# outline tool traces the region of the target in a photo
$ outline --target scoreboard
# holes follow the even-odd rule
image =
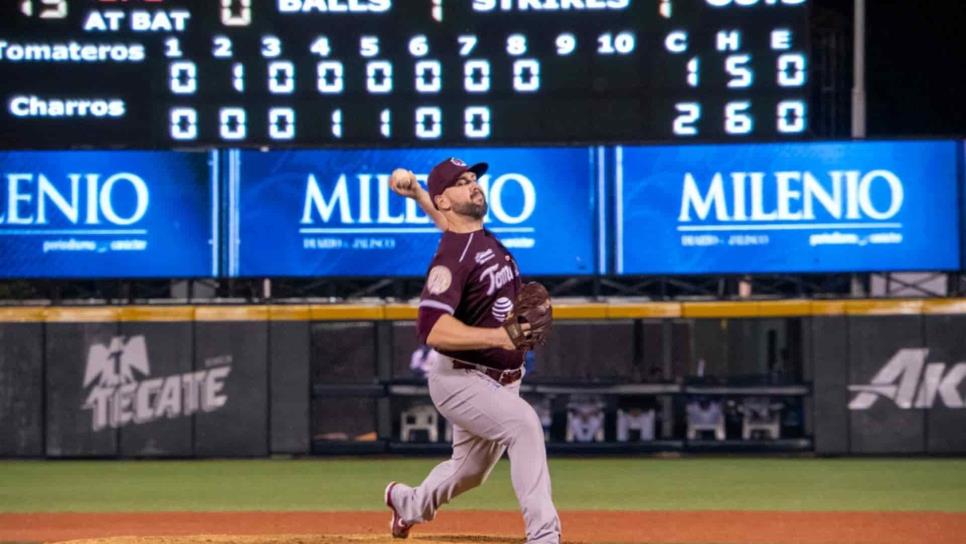
[[[808,0],[6,0],[0,4],[0,147],[10,149],[55,148],[328,147],[563,144],[653,141],[727,141],[801,139],[810,136]]]

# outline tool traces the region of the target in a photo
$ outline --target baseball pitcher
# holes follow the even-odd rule
[[[509,455],[512,483],[525,520],[527,543],[560,543],[561,527],[551,496],[551,487],[542,426],[532,406],[518,395],[526,351],[545,341],[552,322],[551,301],[546,289],[538,283],[522,284],[517,264],[508,250],[482,224],[488,205],[477,180],[489,168],[485,162],[470,166],[458,159],[450,157],[433,168],[428,179],[428,192],[421,187],[411,172],[398,168],[391,177],[391,187],[400,195],[415,199],[444,233],[429,269],[419,305],[418,332],[421,340],[436,349],[441,355],[428,377],[430,396],[437,409],[453,426],[453,457],[435,467],[418,487],[390,481],[385,491],[385,502],[392,512],[391,529],[393,537],[406,538],[412,525],[433,520],[438,509],[458,495],[483,483],[505,450]]]

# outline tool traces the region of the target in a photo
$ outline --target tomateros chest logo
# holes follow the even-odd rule
[[[921,348],[908,348],[897,351],[871,379],[870,383],[850,385],[847,389],[856,394],[849,404],[850,410],[868,410],[881,398],[890,400],[901,409],[927,409],[937,406],[937,401],[947,408],[966,408],[963,397],[960,392],[960,387],[966,377],[966,361],[952,365],[942,362],[925,363],[929,349]]]
[[[146,423],[160,419],[188,416],[196,412],[212,412],[224,406],[228,399],[223,390],[231,369],[229,356],[208,361],[216,363],[203,370],[152,378],[146,341],[143,335],[113,337],[108,344],[93,344],[88,351],[83,387],[90,389],[82,408],[92,410],[92,431]]]

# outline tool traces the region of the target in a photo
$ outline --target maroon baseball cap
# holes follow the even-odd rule
[[[488,168],[488,163],[479,163],[469,166],[463,161],[455,157],[451,157],[437,164],[431,171],[428,178],[429,195],[435,207],[435,197],[443,192],[448,188],[452,186],[463,173],[470,171],[474,173],[479,177],[485,174]]]

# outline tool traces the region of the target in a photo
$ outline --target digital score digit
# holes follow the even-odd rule
[[[0,148],[75,148],[292,147],[489,144],[507,145],[803,139],[810,136],[810,61],[807,0],[434,0],[430,1],[374,0],[18,0],[0,5],[0,77],[3,103]]]

